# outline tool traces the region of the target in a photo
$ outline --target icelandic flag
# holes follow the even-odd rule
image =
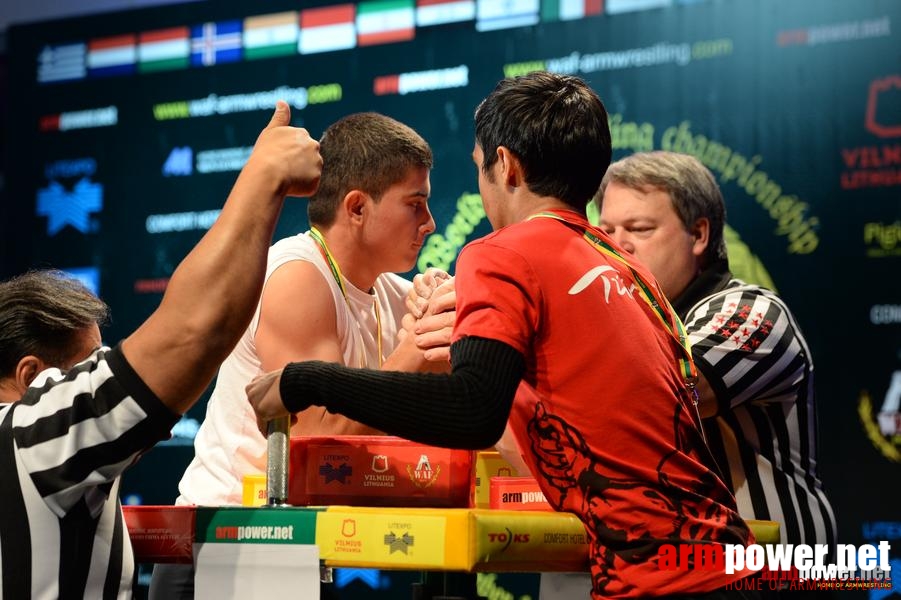
[[[240,20],[231,20],[218,22],[210,22],[191,27],[191,66],[209,66],[222,63],[230,63],[240,61],[242,57],[242,24]]]
[[[38,67],[37,78],[38,82],[43,83],[73,80],[85,78],[86,72],[86,45],[82,43],[44,47],[38,57]]]
[[[136,37],[133,33],[116,36],[93,39],[88,44],[87,64],[89,76],[98,76],[117,75],[134,73],[137,57]]]

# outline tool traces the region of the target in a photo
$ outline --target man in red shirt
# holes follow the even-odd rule
[[[552,506],[581,517],[590,538],[593,598],[679,595],[736,597],[722,588],[748,575],[699,569],[673,571],[659,568],[658,551],[666,543],[748,544],[752,535],[737,513],[733,496],[714,470],[714,462],[701,436],[692,391],[695,372],[679,321],[650,272],[630,261],[605,233],[589,225],[584,211],[611,159],[611,142],[606,111],[597,95],[581,79],[539,72],[501,82],[476,110],[476,143],[473,155],[485,210],[495,232],[468,245],[458,257],[456,275],[456,323],[450,350],[452,373],[443,375],[396,373],[347,368],[323,362],[293,363],[252,383],[247,392],[263,429],[266,422],[316,404],[387,432],[423,443],[478,450],[497,443],[508,421],[526,461]]]

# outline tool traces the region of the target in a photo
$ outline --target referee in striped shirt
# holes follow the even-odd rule
[[[0,598],[131,598],[135,563],[118,498],[119,476],[141,453],[167,437],[176,420],[199,398],[251,319],[262,285],[268,249],[285,196],[309,196],[316,190],[322,165],[317,143],[302,129],[290,127],[290,108],[280,101],[268,126],[263,130],[216,223],[176,269],[158,309],[133,333],[113,348],[100,347],[100,326],[106,318],[107,307],[79,285],[63,278],[59,272],[33,272],[0,284],[0,493]]]
[[[699,374],[700,410],[708,443],[737,499],[741,517],[778,521],[783,543],[827,544],[834,549],[836,530],[834,514],[817,473],[817,448],[812,356],[796,320],[785,303],[773,292],[731,277],[724,239],[725,205],[719,188],[711,172],[693,156],[668,152],[637,153],[610,165],[597,196],[601,227],[649,267],[686,326]]]

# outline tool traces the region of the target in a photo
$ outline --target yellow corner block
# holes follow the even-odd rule
[[[480,451],[476,453],[475,466],[475,504],[476,508],[488,508],[490,504],[490,481],[491,477],[500,476],[512,476],[516,474],[509,462],[502,458],[499,452],[495,451]]]
[[[745,520],[754,535],[757,544],[776,544],[780,542],[780,524],[774,521],[758,520]]]
[[[242,506],[249,507],[265,506],[268,500],[267,495],[266,476],[263,474],[251,474],[243,476],[242,502]]]

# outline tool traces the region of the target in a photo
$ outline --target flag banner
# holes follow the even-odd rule
[[[534,25],[539,22],[539,0],[478,0],[477,6],[476,27],[477,31],[487,31]]]
[[[245,59],[251,60],[296,54],[297,49],[299,30],[299,19],[297,11],[287,11],[285,12],[249,17],[244,20],[243,42]]]
[[[172,28],[141,33],[138,42],[138,69],[141,73],[184,68],[188,66],[191,48],[190,43],[189,31],[187,27],[176,27]]]
[[[475,20],[475,0],[418,0],[416,7],[416,25],[420,27]]]
[[[208,22],[191,28],[191,66],[207,66],[240,61],[242,56],[242,25],[240,20],[231,20],[220,22]]]
[[[590,16],[603,14],[603,0],[543,0],[541,7],[541,21],[546,22],[561,21],[581,19]]]
[[[606,13],[611,14],[640,11],[669,6],[672,4],[672,0],[607,0]]]
[[[300,14],[300,33],[298,49],[301,54],[308,54],[354,48],[356,46],[355,7],[352,3],[304,10]]]
[[[361,2],[358,6],[356,21],[358,38],[358,44],[362,46],[412,40],[414,38],[415,14],[413,0],[378,0],[370,2]]]
[[[87,51],[85,43],[78,43],[45,47],[38,56],[37,80],[41,83],[59,82],[83,79],[86,75],[86,59]]]
[[[136,54],[136,36],[132,34],[93,39],[88,43],[87,64],[89,76],[102,76],[128,74],[135,72]]]

